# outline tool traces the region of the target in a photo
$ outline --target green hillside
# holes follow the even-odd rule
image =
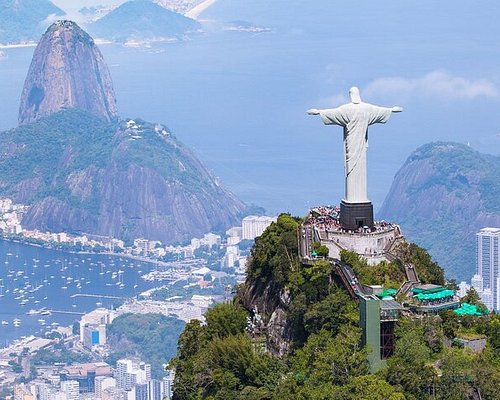
[[[500,320],[499,316],[459,317],[449,310],[438,317],[402,317],[397,324],[395,354],[388,360],[387,367],[375,374],[369,374],[367,355],[370,349],[361,347],[358,305],[335,280],[329,263],[319,259],[313,266],[300,265],[297,256],[297,229],[299,220],[283,214],[257,240],[252,250],[247,280],[238,290],[234,303],[218,305],[206,312],[206,325],[191,321],[180,336],[177,355],[170,364],[176,368],[174,400],[202,399],[233,400],[251,399],[304,400],[373,400],[468,399],[470,395],[480,393],[482,399],[497,400],[500,372]],[[353,253],[345,253],[343,258],[352,265],[363,283],[372,283],[397,279],[401,266],[396,263],[370,267]],[[410,244],[404,251],[427,281],[442,282],[442,271],[423,250]],[[487,337],[488,345],[482,353],[473,353],[451,345],[449,340],[458,337]]]
[[[481,153],[463,144],[438,142],[425,145],[416,150],[408,159],[396,175],[392,186],[379,213],[379,217],[400,224],[406,237],[427,249],[442,266],[450,277],[467,280],[475,273],[475,235],[481,228],[489,226],[500,226],[500,157]]]

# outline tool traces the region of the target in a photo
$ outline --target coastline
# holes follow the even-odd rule
[[[27,48],[32,47],[36,47],[38,43],[32,42],[29,43],[18,44],[14,44],[4,45],[0,44],[0,50],[5,49]]]
[[[3,237],[0,237],[0,240],[18,244],[30,246],[47,249],[69,254],[90,255],[105,255],[117,257],[121,257],[158,265],[159,266],[168,266],[169,264],[163,261],[158,260],[125,253],[103,252],[76,251],[61,249],[56,247],[46,246],[41,244],[33,243],[15,239]]]
[[[205,0],[184,14],[187,17],[194,19],[198,19],[199,16],[206,10],[214,4],[215,4],[217,0]]]

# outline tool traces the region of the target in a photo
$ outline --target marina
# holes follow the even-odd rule
[[[57,326],[70,326],[83,314],[98,307],[114,307],[144,291],[161,285],[160,282],[141,279],[141,275],[154,271],[157,265],[134,259],[109,255],[68,253],[2,240],[0,246],[0,344],[5,345],[22,336],[35,335],[43,336]]]

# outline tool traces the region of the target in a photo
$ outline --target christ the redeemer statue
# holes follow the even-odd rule
[[[320,115],[324,123],[328,125],[338,125],[343,127],[344,131],[345,198],[342,203],[346,209],[343,213],[352,212],[356,213],[356,204],[360,210],[363,204],[369,205],[371,209],[371,221],[369,216],[365,216],[366,210],[358,218],[354,215],[349,216],[350,220],[354,218],[355,222],[351,221],[346,228],[353,229],[367,225],[373,225],[373,209],[367,195],[367,164],[368,126],[377,123],[385,123],[393,112],[402,112],[402,107],[385,108],[362,102],[358,87],[352,87],[349,92],[351,102],[336,108],[323,110],[311,109],[306,112],[310,115]]]

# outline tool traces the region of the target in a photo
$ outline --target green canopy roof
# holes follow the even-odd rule
[[[488,311],[484,310],[479,310],[477,306],[473,304],[465,303],[463,303],[459,308],[454,310],[455,313],[459,315],[472,315],[479,316],[483,315],[488,314]]]
[[[386,289],[378,295],[376,296],[382,299],[386,297],[393,297],[397,292],[397,290],[392,288],[388,288],[390,289]]]
[[[453,290],[445,289],[441,290],[437,292],[427,293],[420,293],[415,296],[418,300],[437,300],[449,297],[453,297],[455,293]]]

